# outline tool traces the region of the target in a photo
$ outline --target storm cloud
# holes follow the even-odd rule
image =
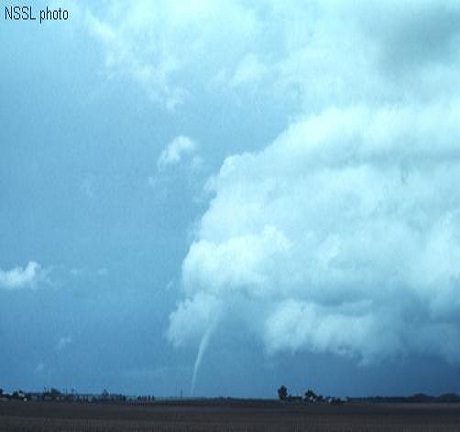
[[[460,197],[456,181],[460,174],[458,144],[451,138],[459,136],[458,105],[418,109],[382,109],[371,112],[365,109],[331,110],[293,125],[274,143],[262,152],[228,158],[210,186],[216,195],[201,222],[197,235],[183,264],[183,285],[188,300],[173,314],[170,331],[182,335],[180,322],[194,322],[199,336],[217,315],[239,320],[262,339],[268,351],[308,349],[355,356],[366,362],[413,351],[434,354],[455,362],[460,361],[459,329],[459,272]],[[248,307],[233,307],[234,298],[246,303]],[[173,340],[180,341],[180,336],[172,333]]]
[[[455,4],[409,3],[396,11],[394,2],[385,2],[374,10],[359,2],[352,8],[336,2],[313,3],[305,11],[304,32],[285,27],[285,48],[277,62],[254,69],[262,81],[271,72],[273,86],[297,87],[301,110],[276,140],[262,150],[227,156],[218,174],[209,179],[206,187],[212,198],[199,223],[182,268],[183,299],[170,317],[168,337],[177,346],[208,340],[210,327],[218,334],[229,328],[244,332],[261,341],[267,354],[304,351],[344,356],[364,365],[412,355],[433,356],[457,365],[460,361],[460,244],[460,194],[457,187],[460,176],[460,101],[458,87],[459,50],[454,43],[460,35],[456,27],[449,24],[460,10]],[[427,24],[438,43],[427,45],[421,36]]]

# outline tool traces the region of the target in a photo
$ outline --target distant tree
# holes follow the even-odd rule
[[[287,386],[283,385],[278,389],[278,395],[280,400],[286,400],[288,396]]]
[[[56,400],[60,399],[61,395],[61,393],[58,389],[54,388],[52,388],[47,392],[47,396],[52,400]]]
[[[3,388],[0,388],[0,397],[3,396],[3,392],[4,392]]]
[[[20,400],[25,400],[25,393],[21,390],[16,390],[18,391],[14,391],[11,396],[11,399]]]
[[[305,392],[305,400],[312,402],[316,401],[320,398],[319,397],[313,390],[309,389]]]
[[[460,402],[460,396],[455,393],[447,393],[439,396],[437,399],[440,402],[456,402],[456,403]]]

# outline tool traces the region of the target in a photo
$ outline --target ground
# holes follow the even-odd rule
[[[113,431],[117,432],[172,431],[179,432],[206,431],[248,432],[277,431],[349,431],[399,431],[403,432],[418,431],[460,431],[460,404],[386,404],[355,402],[339,405],[292,403],[276,401],[218,399],[214,400],[172,401],[159,401],[143,404],[115,403],[24,402],[16,401],[8,401],[0,402],[0,432],[36,432],[53,431],[68,432],[72,431],[97,432]]]

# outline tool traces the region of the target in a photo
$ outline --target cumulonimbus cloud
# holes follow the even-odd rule
[[[281,40],[268,47],[270,61],[257,48],[252,58],[257,66],[249,81],[228,79],[232,87],[264,79],[270,89],[298,89],[299,99],[298,113],[277,139],[260,152],[247,152],[226,158],[218,174],[209,180],[208,189],[213,195],[182,265],[183,300],[171,315],[168,336],[174,345],[209,341],[209,329],[240,328],[260,340],[268,353],[303,350],[349,356],[364,364],[410,354],[436,356],[452,363],[460,363],[460,196],[457,185],[460,172],[460,96],[458,92],[460,57],[457,41],[460,33],[451,23],[451,16],[460,16],[460,8],[453,2],[443,2],[443,7],[413,2],[394,13],[393,2],[382,2],[375,11],[364,3],[314,2],[298,11],[279,7],[280,18],[274,32]],[[421,36],[428,17],[437,46],[427,46]],[[307,22],[309,31],[299,31],[296,15],[301,14],[303,29]],[[269,15],[278,8],[270,2]]]
[[[261,153],[229,157],[210,184],[215,196],[203,217],[197,235],[183,263],[182,274],[186,299],[171,316],[170,339],[177,344],[200,338],[215,317],[238,321],[262,340],[268,352],[306,350],[354,356],[364,363],[397,355],[428,353],[453,362],[460,362],[460,243],[460,193],[456,185],[460,172],[460,149],[454,137],[460,137],[460,101],[450,104],[408,108],[383,107],[377,110],[363,108],[333,109],[297,122]]]

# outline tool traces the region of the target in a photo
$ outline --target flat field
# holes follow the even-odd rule
[[[322,432],[337,431],[360,432],[389,431],[413,432],[420,431],[460,431],[460,404],[376,404],[352,402],[341,405],[283,403],[278,401],[244,400],[223,400],[175,401],[162,401],[145,404],[111,403],[30,402],[8,401],[0,402],[0,432],[41,432],[45,431],[74,432],[79,431],[96,432],[133,432],[156,431],[160,432],[225,431],[229,432],[264,431],[311,431]]]

